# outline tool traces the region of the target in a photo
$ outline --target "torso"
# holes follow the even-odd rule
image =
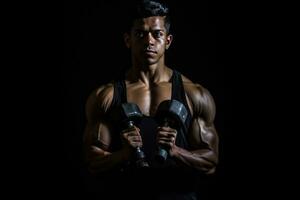
[[[136,103],[139,107],[140,108],[142,113],[147,116],[153,116],[155,113],[159,104],[163,101],[169,99],[171,99],[171,87],[172,87],[171,83],[167,82],[163,82],[156,84],[155,84],[148,86],[142,83],[135,83],[131,84],[127,82],[126,84],[127,90],[127,101],[132,103]]]
[[[188,133],[186,131],[191,124],[190,123],[193,118],[193,115],[197,107],[201,106],[199,99],[201,96],[201,89],[199,92],[199,85],[195,84],[185,77],[181,76],[183,85],[181,87],[173,82],[177,79],[170,78],[156,83],[146,84],[140,81],[130,82],[127,80],[118,82],[114,85],[110,84],[101,89],[98,94],[101,101],[100,109],[101,109],[109,115],[111,114],[110,110],[116,108],[118,109],[118,105],[125,102],[137,104],[144,116],[145,116],[139,125],[141,135],[144,142],[145,140],[144,147],[145,153],[151,157],[151,154],[155,155],[152,151],[155,144],[155,137],[145,139],[145,137],[152,137],[157,125],[155,115],[158,107],[163,100],[180,99],[179,101],[187,106],[186,108],[190,111],[186,121],[186,129],[181,131]],[[120,149],[121,141],[118,140],[119,136],[119,127],[110,126],[115,130],[112,130],[112,136],[115,142],[110,145],[111,150]],[[176,142],[178,146],[187,147],[184,137],[185,134],[179,134],[180,136]],[[176,86],[173,88],[172,82]],[[183,96],[185,93],[185,101]],[[180,97],[177,95],[180,93]]]

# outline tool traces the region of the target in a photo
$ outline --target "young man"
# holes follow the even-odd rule
[[[102,86],[93,92],[87,100],[86,109],[87,122],[84,139],[87,164],[90,172],[104,181],[107,188],[120,186],[130,198],[147,199],[137,195],[137,191],[148,191],[148,199],[196,199],[192,178],[196,178],[196,174],[210,174],[214,173],[218,160],[218,136],[214,126],[215,108],[214,100],[208,91],[200,85],[192,82],[186,77],[165,65],[165,52],[170,46],[172,42],[172,36],[169,32],[170,28],[170,21],[167,7],[159,2],[150,0],[141,2],[136,8],[130,28],[124,35],[125,44],[131,51],[132,67],[124,74],[124,78]],[[187,117],[180,129],[159,124],[156,117],[158,106],[166,100],[176,100],[187,109]],[[120,124],[113,120],[116,114],[115,110],[125,103],[133,103],[137,105],[143,115],[139,122],[130,128],[120,128]],[[137,147],[141,149],[146,157],[142,161],[146,163],[147,170],[138,173],[134,171],[139,171],[133,160]],[[167,160],[163,163],[158,163],[154,160],[159,146],[167,151]],[[147,185],[153,180],[157,183],[152,186]],[[105,180],[101,174],[108,175]]]

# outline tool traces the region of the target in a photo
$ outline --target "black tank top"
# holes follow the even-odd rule
[[[189,146],[187,142],[186,135],[190,125],[191,119],[191,113],[188,106],[182,80],[181,75],[178,71],[174,70],[173,69],[173,73],[169,82],[171,82],[172,86],[171,99],[174,99],[180,102],[185,106],[188,111],[188,115],[185,122],[184,126],[179,130],[175,142],[177,146],[187,149],[189,149]],[[143,149],[145,152],[147,157],[151,160],[153,159],[155,147],[156,146],[155,141],[155,135],[156,129],[158,125],[153,117],[143,115],[145,116],[143,118],[137,126],[141,129],[140,133],[142,137],[143,143]],[[119,106],[123,103],[127,103],[127,98],[126,85],[124,80],[119,80],[114,83],[114,94],[111,108],[113,109]],[[120,148],[120,142],[116,142],[116,144],[112,144],[112,152],[116,148]],[[120,133],[116,133],[117,135],[113,138],[117,141]],[[118,132],[118,130],[115,131]]]
[[[176,165],[176,161],[169,157],[163,165],[156,165],[154,157],[157,146],[155,141],[156,131],[158,125],[153,116],[143,116],[141,121],[137,125],[140,129],[140,133],[142,137],[143,143],[142,149],[145,154],[150,167],[145,170],[139,170],[130,164],[126,164],[102,176],[97,178],[97,181],[104,182],[102,186],[103,190],[93,189],[93,191],[101,191],[102,198],[110,188],[115,188],[111,191],[118,190],[114,193],[108,192],[109,199],[114,199],[112,195],[119,195],[118,191],[122,191],[122,196],[133,200],[137,199],[141,200],[160,200],[175,199],[196,200],[198,194],[199,188],[197,185],[197,171],[190,168]],[[111,120],[113,130],[110,151],[112,152],[117,151],[122,148],[120,136],[120,127],[117,121],[112,120],[120,105],[127,102],[126,85],[124,79],[114,81],[114,94],[111,107],[107,117]],[[183,148],[188,149],[190,148],[187,142],[186,136],[191,122],[191,113],[188,106],[181,76],[181,74],[174,69],[170,81],[172,85],[172,90],[171,99],[175,99],[183,104],[189,112],[184,125],[180,130],[177,130],[176,145]],[[143,196],[133,194],[137,192]]]
[[[165,180],[169,180],[169,182],[173,182],[175,186],[169,183],[163,185],[169,185],[174,191],[174,188],[181,190],[192,190],[190,183],[192,182],[190,175],[191,171],[184,169],[178,169],[176,163],[173,159],[168,157],[166,162],[162,165],[157,163],[154,158],[157,148],[157,145],[155,140],[156,136],[155,134],[158,125],[153,116],[144,116],[137,126],[140,128],[140,132],[143,142],[143,146],[142,148],[151,167],[151,173],[143,174],[144,177],[147,177],[147,180],[154,179],[157,183],[158,179],[160,183],[163,184]],[[185,149],[190,149],[186,137],[191,121],[191,113],[188,106],[182,80],[181,75],[178,71],[174,70],[170,80],[172,86],[171,99],[174,99],[180,102],[185,106],[188,111],[188,115],[185,122],[184,127],[180,128],[180,130],[177,130],[176,145]],[[127,99],[126,86],[124,79],[114,81],[114,94],[111,109],[115,108],[119,106],[123,103],[127,103]],[[116,128],[114,132],[110,151],[115,151],[121,148],[120,131]],[[183,185],[178,184],[178,178]],[[117,123],[112,127],[119,127]]]

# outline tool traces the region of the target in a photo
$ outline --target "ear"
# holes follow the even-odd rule
[[[129,33],[125,32],[127,33],[124,33],[124,37],[123,35],[124,38],[124,41],[127,48],[130,48],[130,37]]]
[[[166,49],[168,49],[169,48],[171,44],[173,39],[173,35],[169,34],[166,39]]]

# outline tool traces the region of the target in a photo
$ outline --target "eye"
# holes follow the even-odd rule
[[[143,38],[145,34],[144,31],[140,31],[139,30],[135,31],[135,36],[139,38]]]
[[[158,30],[157,31],[153,31],[153,33],[152,33],[154,38],[160,38],[164,36],[162,35],[164,35],[162,31]]]

